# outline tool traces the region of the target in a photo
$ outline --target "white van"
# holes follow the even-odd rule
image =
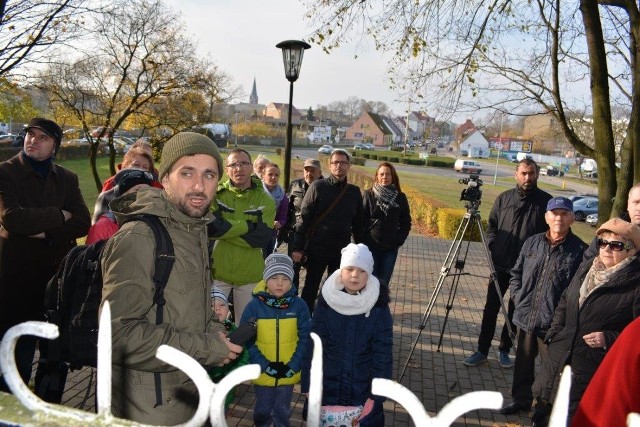
[[[528,159],[533,159],[532,155],[529,153],[524,152],[520,152],[516,154],[516,159],[519,163],[521,160]]]
[[[457,172],[467,173],[480,174],[482,170],[481,165],[477,162],[469,160],[459,159],[455,161],[454,170]]]

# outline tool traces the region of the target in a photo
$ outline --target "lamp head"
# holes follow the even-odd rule
[[[287,40],[277,44],[276,47],[282,49],[283,59],[286,79],[293,83],[298,79],[299,75],[304,52],[304,50],[309,49],[311,46],[307,43],[303,41],[293,40]]]

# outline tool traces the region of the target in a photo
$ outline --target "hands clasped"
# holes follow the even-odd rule
[[[270,362],[264,372],[268,375],[274,378],[290,378],[295,375],[295,371],[291,369],[288,365],[282,362]]]

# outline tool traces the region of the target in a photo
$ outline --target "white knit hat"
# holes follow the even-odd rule
[[[347,267],[357,267],[365,271],[371,275],[374,267],[374,261],[371,253],[367,246],[363,244],[355,244],[351,243],[341,250],[342,254],[340,266],[340,269]]]
[[[270,278],[278,274],[281,274],[285,276],[291,281],[293,280],[294,272],[293,266],[293,262],[289,256],[285,254],[281,253],[271,253],[265,260],[265,267],[263,275],[263,279],[266,281]]]

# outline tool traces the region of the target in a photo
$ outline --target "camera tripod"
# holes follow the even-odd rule
[[[467,210],[456,232],[454,239],[441,268],[438,280],[421,320],[418,333],[398,380],[402,380],[421,335],[428,321],[441,289],[448,276],[454,276],[447,301],[446,311],[439,339],[437,350],[439,353],[449,314],[453,306],[460,276],[469,274],[463,272],[471,241],[467,241],[466,249],[462,258],[458,258],[465,235],[470,226],[475,225],[479,231],[490,272],[490,278],[501,301],[501,307],[511,339],[515,342],[515,335],[508,319],[508,312],[503,300],[503,296],[496,277],[494,265],[487,244],[478,208],[481,201],[475,200],[465,204]],[[451,272],[453,267],[456,272]]]

